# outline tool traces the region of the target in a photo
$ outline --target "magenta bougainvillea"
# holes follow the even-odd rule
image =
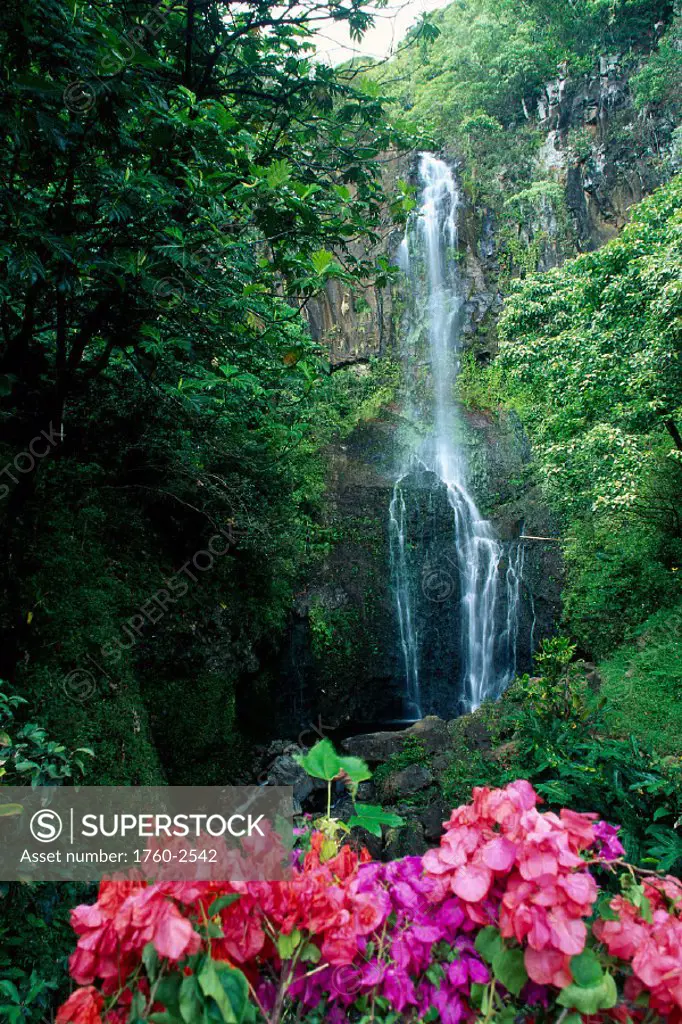
[[[659,1019],[682,1024],[682,886],[677,879],[639,872],[625,863],[615,827],[575,811],[542,812],[531,784],[520,779],[501,790],[475,789],[472,802],[453,810],[438,849],[389,863],[374,862],[366,851],[336,846],[323,832],[311,832],[308,852],[298,851],[291,880],[265,883],[104,881],[96,904],[75,907],[71,919],[79,940],[69,966],[78,987],[58,1012],[57,1024],[118,1024],[146,1019],[165,1024],[282,1020],[288,1014],[313,1020],[441,1021],[445,1024],[479,1020],[649,1021]]]

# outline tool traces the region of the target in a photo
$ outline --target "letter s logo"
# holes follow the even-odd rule
[[[36,811],[30,821],[29,827],[32,834],[35,839],[40,842],[51,842],[57,839],[61,833],[63,828],[63,824],[59,814],[55,811],[47,809]]]

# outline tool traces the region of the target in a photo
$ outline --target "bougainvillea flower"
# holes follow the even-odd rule
[[[102,996],[97,989],[92,986],[88,986],[75,990],[57,1012],[56,1024],[101,1024],[101,1014],[104,1004]]]
[[[530,783],[520,780],[501,789],[475,788],[472,802],[452,810],[439,846],[424,855],[381,864],[347,844],[329,857],[329,839],[321,832],[310,833],[310,849],[295,861],[290,879],[277,882],[152,882],[140,877],[102,882],[96,904],[76,907],[71,916],[78,943],[69,963],[72,975],[81,986],[58,1011],[57,1024],[126,1024],[135,991],[150,992],[143,965],[143,949],[151,942],[169,973],[193,971],[186,959],[201,950],[242,969],[267,1014],[284,999],[297,1001],[303,1015],[315,1009],[328,1023],[343,1024],[355,1011],[358,997],[383,998],[398,1015],[424,1017],[436,1011],[441,1024],[471,1024],[479,1014],[472,987],[489,984],[490,970],[475,946],[480,929],[493,925],[507,948],[521,949],[529,980],[523,987],[520,1007],[540,1004],[552,1013],[558,992],[572,983],[571,958],[585,950],[589,928],[611,958],[606,969],[618,973],[619,1005],[583,1019],[588,1024],[642,1022],[641,1000],[670,1024],[682,1024],[682,886],[677,879],[648,876],[638,891],[647,897],[636,907],[625,894],[610,900],[615,920],[591,920],[599,889],[590,867],[609,864],[623,853],[616,827],[575,811],[544,812]],[[210,905],[221,895],[235,895],[213,917],[210,948],[205,926]],[[105,1013],[103,995],[115,1003]],[[283,951],[297,949],[293,960]]]

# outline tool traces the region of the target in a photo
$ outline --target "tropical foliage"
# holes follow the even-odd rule
[[[619,238],[600,249],[523,283],[512,293],[500,324],[502,366],[534,438],[546,491],[564,519],[572,584],[567,605],[568,622],[582,642],[600,654],[623,636],[623,626],[639,624],[650,613],[679,594],[678,567],[682,558],[682,534],[679,511],[682,488],[682,346],[680,330],[682,311],[682,243],[680,211],[682,179],[678,176],[639,206]]]
[[[236,724],[237,678],[273,657],[303,567],[325,549],[315,517],[324,486],[323,447],[391,395],[390,364],[361,377],[353,368],[330,375],[327,353],[312,339],[306,320],[307,305],[333,281],[344,286],[386,282],[389,260],[371,250],[384,228],[380,154],[403,140],[356,76],[312,60],[311,34],[325,16],[346,23],[357,34],[370,23],[362,3],[244,4],[83,4],[33,0],[4,6],[0,18],[5,100],[1,113],[4,222],[0,354],[0,428],[3,559],[9,582],[0,610],[3,675],[40,707],[55,731],[75,745],[103,737],[95,771],[108,782],[181,780],[188,750],[241,756]],[[190,679],[204,700],[190,729],[177,697]],[[207,658],[207,642],[220,634],[223,654]],[[256,704],[268,699],[267,668]]]

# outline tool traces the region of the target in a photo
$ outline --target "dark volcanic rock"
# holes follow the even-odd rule
[[[299,764],[289,755],[282,755],[275,758],[269,767],[267,780],[267,784],[273,786],[292,786],[294,799],[300,806],[311,795],[315,787],[313,780]]]
[[[450,738],[446,722],[435,716],[428,716],[404,730],[392,732],[387,731],[363,734],[346,739],[342,745],[346,752],[362,758],[371,764],[385,763],[389,758],[402,750],[406,739],[410,737],[416,737],[421,741],[427,754],[434,754],[449,748]]]
[[[426,840],[430,843],[437,843],[443,832],[443,823],[449,818],[450,810],[443,799],[439,799],[428,805],[421,815],[421,821]]]
[[[420,821],[415,816],[407,819],[402,827],[395,829],[391,829],[386,833],[383,855],[383,860],[394,860],[406,856],[422,856],[428,848],[428,844],[424,835],[424,831]]]
[[[414,764],[389,775],[382,785],[382,795],[385,799],[394,800],[411,796],[428,787],[433,782],[433,773],[423,765]]]

